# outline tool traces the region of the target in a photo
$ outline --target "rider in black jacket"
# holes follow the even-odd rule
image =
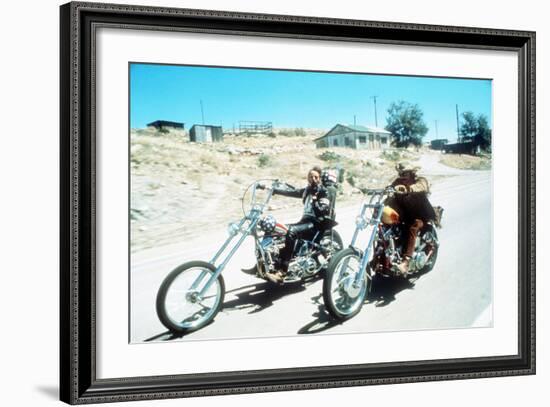
[[[323,186],[321,181],[322,169],[316,166],[309,170],[307,177],[308,181],[308,185],[304,188],[296,189],[274,189],[272,193],[290,197],[302,198],[304,206],[304,211],[301,219],[296,223],[288,225],[288,230],[285,241],[285,245],[280,254],[281,264],[281,269],[274,273],[270,273],[266,276],[274,282],[281,283],[288,270],[288,266],[294,250],[295,243],[297,238],[312,239],[317,232],[322,233],[334,225],[334,209],[336,193],[335,188]]]

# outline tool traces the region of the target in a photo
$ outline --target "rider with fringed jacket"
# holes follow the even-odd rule
[[[405,233],[406,240],[404,246],[403,260],[398,267],[401,274],[407,275],[409,268],[409,263],[414,251],[417,234],[424,226],[427,222],[432,221],[439,227],[439,222],[442,210],[439,206],[436,211],[428,199],[430,192],[430,188],[428,180],[424,177],[417,175],[419,167],[408,167],[400,163],[396,167],[399,176],[390,184],[395,188],[396,194],[387,200],[386,204],[395,210],[400,216],[406,228]]]

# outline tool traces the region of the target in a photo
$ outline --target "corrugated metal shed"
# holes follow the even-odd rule
[[[223,141],[223,131],[221,126],[203,125],[193,125],[189,133],[191,143],[192,142],[201,142],[206,143]]]

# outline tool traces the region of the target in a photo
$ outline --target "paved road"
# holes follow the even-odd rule
[[[209,260],[226,237],[225,231],[196,240],[132,254],[131,283],[131,342],[164,340],[211,339],[293,335],[454,328],[490,325],[491,321],[492,281],[491,267],[492,251],[492,188],[490,171],[462,171],[450,169],[438,164],[436,155],[427,155],[420,161],[423,175],[445,175],[434,183],[430,199],[434,205],[442,205],[445,209],[444,226],[439,232],[441,246],[437,264],[431,272],[415,280],[386,280],[375,289],[357,316],[342,324],[332,321],[324,309],[321,280],[274,288],[263,281],[240,272],[240,268],[253,265],[253,240],[248,238],[223,273],[227,290],[223,307],[213,323],[198,331],[181,338],[172,337],[158,320],[155,310],[155,300],[158,288],[169,271],[186,260]],[[357,208],[356,206],[338,209],[339,230],[346,245],[351,240]]]

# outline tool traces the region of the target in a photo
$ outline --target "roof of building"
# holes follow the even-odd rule
[[[200,124],[196,124],[192,126],[192,128],[195,127],[206,127],[217,128],[221,128],[221,126],[217,125],[206,125]]]
[[[159,125],[183,127],[184,123],[178,122],[169,121],[165,120],[157,120],[153,122],[147,124],[147,126],[154,126]]]
[[[390,132],[382,128],[380,128],[373,126],[353,125],[342,125],[340,126],[346,127],[354,131],[361,132],[376,133],[391,134]]]
[[[314,140],[315,141],[322,139],[330,134],[332,130],[338,126],[344,127],[350,129],[351,131],[363,133],[374,133],[391,135],[392,133],[384,129],[373,126],[356,125],[342,124],[338,123],[332,128],[324,135]]]

